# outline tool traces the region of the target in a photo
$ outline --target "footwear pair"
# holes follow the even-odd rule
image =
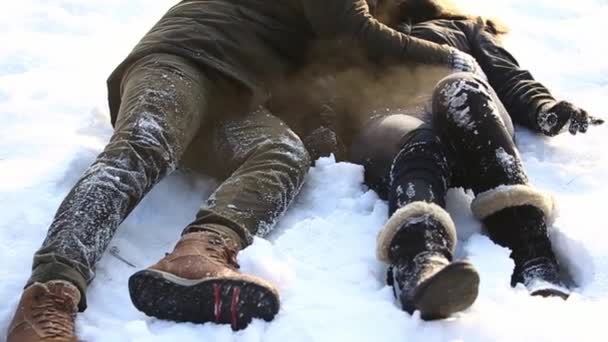
[[[240,273],[236,257],[238,250],[236,243],[210,231],[185,234],[172,251],[152,267],[134,274],[129,281],[130,296],[135,306],[148,315],[168,320],[200,323],[209,322],[230,324],[234,330],[245,328],[253,318],[259,318],[270,322],[279,310],[279,294],[274,286],[260,278]],[[400,209],[393,215],[379,235],[377,253],[379,259],[389,264],[387,279],[404,310],[412,313],[419,310],[423,319],[441,319],[470,307],[478,295],[479,275],[471,264],[465,261],[452,262],[456,241],[455,225],[446,211],[436,205],[422,202],[413,202]],[[550,207],[548,200],[537,193],[527,194],[528,188],[510,188],[478,196],[472,206],[474,214],[483,221],[490,236],[495,242],[512,249],[511,255],[516,265],[512,278],[512,285],[523,282],[533,295],[568,297],[569,291],[561,279],[558,265],[547,236],[545,221]],[[74,321],[81,295],[75,286],[65,280],[31,284],[24,292],[10,327],[6,342],[75,342]]]
[[[184,235],[172,251],[154,265],[133,275],[129,280],[129,288],[131,299],[136,308],[150,316],[172,321],[201,323],[210,322],[229,324],[235,330],[243,329],[255,318],[271,321],[279,310],[279,294],[274,286],[261,278],[240,273],[236,257],[239,248],[235,243],[215,233],[207,232],[197,232]],[[76,342],[74,324],[81,296],[77,287],[66,281],[52,281],[44,283],[36,283],[26,288],[19,303],[13,320],[9,327],[7,342]]]
[[[378,259],[388,264],[387,283],[393,287],[395,295],[404,310],[410,313],[419,310],[422,318],[427,320],[447,318],[454,313],[467,309],[473,304],[478,294],[479,276],[473,265],[466,261],[452,261],[457,239],[454,223],[446,211],[437,205],[424,202],[413,202],[396,211],[379,234],[377,250]],[[511,284],[523,283],[533,296],[568,298],[570,292],[563,280],[547,232],[546,220],[553,208],[549,197],[527,186],[511,186],[496,189],[478,196],[472,206],[474,214],[483,222],[487,232],[493,241],[512,250],[511,257],[515,263]]]

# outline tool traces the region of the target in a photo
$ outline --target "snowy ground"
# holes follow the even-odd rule
[[[78,317],[78,336],[87,341],[335,341],[520,341],[605,340],[605,309],[608,305],[608,229],[602,216],[608,189],[607,126],[583,136],[561,136],[549,141],[520,130],[518,143],[534,184],[555,194],[562,211],[553,228],[552,239],[578,285],[570,301],[530,298],[522,287],[511,289],[508,284],[513,265],[506,251],[479,234],[480,225],[472,219],[468,206],[471,199],[460,191],[450,194],[449,208],[456,218],[460,236],[460,254],[471,259],[482,275],[480,298],[471,309],[447,321],[427,323],[400,311],[383,281],[383,267],[374,258],[375,235],[385,220],[387,206],[362,185],[362,168],[322,159],[312,171],[302,194],[269,240],[258,240],[239,257],[244,270],[270,278],[278,284],[284,297],[281,312],[273,323],[254,322],[247,330],[235,334],[226,326],[178,324],[148,318],[131,307],[126,280],[135,270],[106,253],[89,293],[89,310]],[[28,274],[32,255],[41,242],[59,202],[111,135],[105,99],[105,78],[136,41],[175,0],[22,0],[3,3],[0,17],[0,215],[0,337],[4,333]],[[555,94],[572,101],[600,116],[607,114],[602,102],[608,96],[608,51],[603,36],[608,30],[608,2],[604,0],[501,0],[463,0],[458,2],[483,14],[498,15],[514,29],[506,43],[520,62],[554,90]],[[112,244],[120,249],[122,256],[141,268],[155,261],[171,248],[180,231],[213,188],[213,181],[179,173],[162,182],[123,225]]]

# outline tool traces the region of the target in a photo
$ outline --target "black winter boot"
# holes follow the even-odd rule
[[[393,287],[395,295],[404,310],[410,313],[419,310],[423,319],[428,320],[447,318],[452,314],[466,309],[472,305],[478,295],[479,275],[469,262],[451,262],[456,242],[456,232],[449,214],[437,205],[423,202],[413,202],[398,210],[390,219],[378,237],[378,258],[390,264],[387,274],[387,283]]]
[[[473,203],[474,212],[480,213],[485,211],[481,217],[488,234],[494,242],[511,249],[511,257],[514,261],[515,265],[510,284],[514,286],[518,283],[524,284],[531,294],[545,297],[555,296],[567,299],[570,293],[561,276],[559,265],[555,257],[547,231],[546,217],[552,211],[553,203],[551,198],[525,185],[515,185],[497,188],[480,195]],[[485,210],[492,206],[491,210]]]

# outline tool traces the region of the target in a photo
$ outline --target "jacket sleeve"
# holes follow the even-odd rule
[[[368,5],[365,0],[300,0],[307,19],[315,33],[321,37],[350,36],[355,38],[366,52],[375,60],[381,60],[385,59],[401,61],[412,61],[430,64],[448,64],[450,52],[448,48],[435,43],[409,36],[398,32],[381,23],[370,14]]]
[[[540,110],[557,102],[548,89],[539,82],[535,80],[530,72],[521,68],[515,59],[497,40],[494,35],[486,31],[483,25],[477,24],[470,30],[469,41],[471,42],[472,54],[488,77],[490,85],[494,88],[513,120],[517,123],[538,132],[540,131],[536,118]]]

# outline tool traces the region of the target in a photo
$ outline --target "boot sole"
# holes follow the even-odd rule
[[[480,280],[479,275],[472,265],[467,262],[453,262],[424,282],[420,287],[414,296],[413,301],[415,308],[421,312],[421,317],[425,320],[445,319],[454,313],[465,310],[471,306],[477,298]]]
[[[280,303],[278,295],[274,287],[250,276],[209,278],[202,280],[191,280],[178,277],[161,271],[148,269],[136,273],[129,278],[129,290],[131,299],[135,307],[147,315],[161,319],[179,322],[230,324],[233,330],[242,330],[255,318],[271,321],[279,311]]]

